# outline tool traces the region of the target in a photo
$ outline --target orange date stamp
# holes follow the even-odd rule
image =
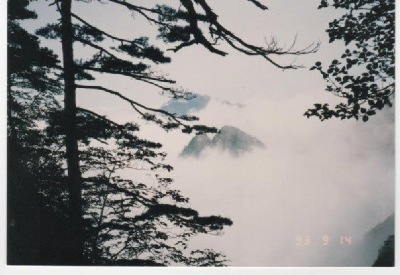
[[[297,235],[295,238],[295,245],[298,246],[308,246],[312,244],[313,243],[321,244],[323,246],[327,246],[333,243],[339,244],[343,246],[348,246],[352,245],[352,237],[350,236],[342,236],[334,238],[329,236],[330,235],[324,235],[318,238],[313,238],[312,239],[310,235]]]

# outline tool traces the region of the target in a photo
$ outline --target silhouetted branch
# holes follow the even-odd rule
[[[116,74],[131,77],[138,80],[147,82],[147,83],[155,85],[155,83],[146,81],[146,80],[150,80],[160,82],[173,84],[177,82],[173,81],[175,80],[171,80],[163,78],[152,77],[148,75],[136,73],[131,73],[120,71],[115,71],[92,67],[86,66],[82,66],[80,67],[86,70],[90,70],[95,71],[101,73]],[[157,87],[162,87],[164,90],[164,87],[160,86]]]
[[[125,1],[113,0],[109,0],[109,1],[117,4],[122,5],[128,8],[129,10],[137,12],[150,22],[153,23],[160,25],[166,26],[170,26],[169,25],[150,17],[150,16],[145,13],[145,11],[156,14],[160,14],[159,13],[157,10],[145,8],[145,7],[134,5]]]
[[[81,107],[77,107],[77,110],[80,111],[87,113],[98,118],[107,122],[107,123],[112,125],[121,130],[125,129],[124,128],[124,126],[106,118],[107,117],[98,114],[94,112],[87,109]]]
[[[210,24],[210,30],[213,35],[218,37],[218,39],[223,39],[233,48],[247,55],[258,56],[262,57],[275,66],[282,69],[294,69],[299,68],[299,66],[289,65],[282,65],[270,58],[269,55],[301,55],[314,53],[319,49],[320,43],[312,43],[303,49],[297,50],[293,50],[293,45],[286,50],[281,47],[278,47],[276,40],[275,40],[265,48],[256,46],[248,43],[221,25],[218,20],[218,17],[212,10],[205,0],[196,0],[196,3],[198,3],[206,13],[207,20],[206,22]],[[212,52],[222,55],[226,55],[226,53],[215,49],[207,39],[203,35],[197,24],[197,19],[198,15],[193,6],[192,0],[181,0],[182,3],[188,11],[191,30],[196,42],[190,42],[193,43],[200,43]],[[183,45],[176,48],[179,49],[187,45]],[[257,2],[252,1],[253,3]]]
[[[106,49],[91,42],[87,40],[82,39],[78,37],[75,37],[75,41],[77,41],[85,45],[87,45],[95,49],[100,50],[100,53],[104,52],[105,53],[109,55],[109,56],[114,58],[118,60],[120,60],[120,58],[119,58],[112,53],[107,50]]]
[[[114,36],[100,29],[89,23],[77,15],[73,13],[72,12],[71,16],[87,26],[94,29],[95,30],[112,39],[115,40],[122,42],[125,42],[130,44],[134,44],[132,41],[125,39]],[[139,45],[135,44],[135,46],[139,47]]]
[[[263,10],[268,10],[268,7],[267,7],[258,1],[256,0],[247,0],[251,2],[258,7]]]
[[[189,18],[188,19],[190,24],[191,30],[191,32],[195,38],[194,43],[201,44],[211,52],[223,56],[227,55],[227,53],[217,49],[213,46],[211,44],[205,37],[202,32],[199,28],[197,19],[198,15],[195,9],[191,0],[180,0],[182,4],[187,10],[189,14]],[[212,20],[216,20],[216,15],[214,14],[208,14],[213,16]]]
[[[88,177],[87,178],[83,178],[83,180],[87,182],[91,182],[105,185],[105,186],[109,187],[114,190],[118,191],[124,194],[131,196],[141,203],[142,204],[147,207],[150,207],[154,205],[154,202],[138,194],[139,193],[129,191],[127,188],[123,188],[115,184],[110,183],[106,180],[102,180],[98,178]]]
[[[105,88],[101,86],[92,86],[80,85],[76,85],[76,88],[87,89],[91,89],[100,90],[116,96],[130,103],[133,108],[139,113],[144,116],[145,114],[138,109],[137,107],[139,107],[148,111],[159,113],[171,118],[172,119],[182,126],[186,127],[190,127],[189,126],[181,122],[175,115],[168,112],[164,110],[152,108],[148,107],[130,99],[124,96],[118,92]]]

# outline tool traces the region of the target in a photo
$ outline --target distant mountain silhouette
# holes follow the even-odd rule
[[[376,263],[378,256],[383,253],[379,253],[383,250],[381,248],[385,245],[390,247],[392,238],[391,236],[394,235],[394,214],[392,214],[383,221],[375,226],[366,233],[359,244],[354,248],[353,255],[353,259],[357,266],[371,266],[375,263],[377,265],[381,264],[382,260],[382,256],[378,263]],[[385,249],[383,257],[387,258],[388,256],[387,249]]]
[[[365,239],[370,241],[374,241],[379,239],[379,242],[382,243],[389,237],[387,236],[394,234],[394,214],[393,214],[388,217],[382,222],[378,224],[370,230],[365,234]]]
[[[235,127],[229,126],[223,126],[219,132],[211,139],[205,134],[201,135],[195,136],[183,150],[180,156],[192,156],[196,157],[200,156],[203,151],[207,148],[213,148],[218,149],[222,151],[228,151],[233,155],[237,156],[243,153],[251,151],[254,148],[264,148],[265,146],[261,141],[254,137]]]
[[[194,156],[198,157],[205,148],[212,146],[212,140],[205,134],[201,134],[203,135],[197,135],[193,138],[191,140],[188,145],[184,148],[181,154],[181,156]]]
[[[371,266],[378,257],[380,249],[389,238],[390,236],[394,235],[394,214],[392,214],[383,221],[374,227],[369,231],[367,233],[364,237],[363,244],[363,253],[365,257],[369,262]]]
[[[390,236],[394,235],[394,213],[384,220],[371,228],[367,229],[364,234],[361,232],[361,237],[355,236],[354,241],[348,246],[337,243],[330,245],[329,250],[325,249],[320,250],[321,255],[325,255],[320,262],[320,266],[328,266],[367,267],[388,265],[394,255],[389,254],[395,250],[393,250],[394,238]]]
[[[225,106],[240,109],[245,107],[246,105],[241,102],[232,102],[224,99],[220,99],[213,97],[213,98],[207,95],[192,94],[193,98],[187,99],[172,99],[167,102],[160,107],[160,109],[179,115],[192,115],[204,109],[212,103],[220,107]]]
[[[172,99],[162,106],[161,105],[161,109],[178,115],[188,115],[194,112],[200,111],[201,110],[205,108],[208,104],[210,100],[210,96],[204,95],[195,94],[193,98],[188,100],[182,99]]]

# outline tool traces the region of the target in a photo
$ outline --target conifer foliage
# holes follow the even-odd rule
[[[176,52],[190,46],[200,45],[211,53],[223,56],[228,53],[220,48],[221,41],[241,53],[251,56],[259,56],[279,69],[296,69],[297,65],[280,63],[279,57],[283,55],[301,55],[315,52],[319,44],[312,44],[303,49],[283,48],[274,40],[264,46],[257,46],[247,42],[222,25],[206,0],[181,0],[170,6],[163,4],[147,7],[135,5],[135,1],[121,0],[57,0],[49,2],[49,8],[56,8],[60,16],[58,23],[45,25],[36,31],[36,36],[60,41],[62,46],[61,62],[49,49],[39,47],[38,38],[21,29],[16,20],[34,17],[34,13],[26,8],[30,0],[9,0],[9,7],[17,9],[20,18],[9,14],[9,50],[10,60],[19,67],[9,72],[9,94],[13,95],[17,88],[28,95],[29,105],[37,99],[31,96],[37,93],[43,105],[20,134],[27,135],[28,127],[33,127],[40,136],[40,141],[27,136],[32,143],[23,147],[45,160],[28,175],[51,177],[37,192],[50,200],[47,204],[55,215],[59,213],[61,228],[58,239],[66,240],[53,255],[64,255],[56,260],[56,264],[81,265],[173,265],[224,266],[227,262],[224,255],[209,249],[189,251],[188,244],[191,237],[198,234],[219,234],[224,227],[232,225],[232,220],[219,216],[202,216],[188,205],[188,199],[172,187],[173,180],[167,174],[174,168],[165,162],[166,155],[160,143],[138,137],[139,124],[134,122],[121,124],[93,111],[80,107],[75,94],[85,90],[92,90],[114,96],[131,106],[143,120],[154,123],[166,130],[179,129],[184,133],[197,133],[217,132],[216,128],[196,123],[197,117],[170,113],[164,110],[148,106],[110,87],[100,86],[95,81],[103,75],[118,75],[155,87],[163,94],[175,98],[191,98],[195,96],[176,86],[175,81],[155,72],[152,66],[171,62],[165,51],[150,43],[149,37],[120,37],[102,29],[86,19],[73,9],[73,3],[84,2],[89,10],[99,3],[121,6],[157,26],[159,39],[172,46],[171,51]],[[91,48],[91,57],[81,57],[76,49],[77,44]],[[13,108],[15,99],[9,98],[9,110],[22,116],[23,103]],[[256,8],[267,10],[266,6],[256,0],[248,0]],[[16,202],[15,191],[11,191],[9,209]],[[43,258],[33,263],[40,264],[55,263]],[[37,61],[27,49],[33,47],[38,55]],[[9,128],[14,124],[14,115],[9,113]],[[9,187],[19,180],[10,176]],[[14,39],[23,39],[18,46]],[[8,139],[13,141],[11,128]],[[42,121],[40,127],[33,120]],[[10,145],[11,152],[18,152]],[[15,173],[17,168],[8,166]],[[131,177],[125,177],[129,169]],[[41,151],[35,151],[38,146]]]
[[[62,164],[63,154],[60,141],[46,134],[40,124],[44,125],[50,113],[61,108],[56,98],[62,93],[61,84],[56,73],[59,64],[57,56],[49,49],[40,46],[39,39],[22,28],[20,22],[23,20],[36,18],[36,13],[27,8],[29,0],[14,0],[8,2],[8,62],[7,95],[8,106],[7,111],[8,118],[7,137],[8,151],[7,158],[8,192],[7,230],[8,234],[7,245],[7,258],[9,264],[59,264],[65,260],[60,247],[66,248],[67,244],[66,239],[67,219],[65,178]]]

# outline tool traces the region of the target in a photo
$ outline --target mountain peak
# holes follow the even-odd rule
[[[185,146],[185,147],[181,153],[181,156],[194,156],[198,157],[205,148],[210,146],[212,144],[212,140],[205,134],[200,134],[202,135],[197,135],[191,139],[191,140],[187,146]]]
[[[265,146],[261,141],[254,137],[235,127],[231,126],[225,125],[220,130],[211,140],[206,134],[195,136],[183,150],[180,156],[193,156],[198,157],[204,149],[209,148],[215,148],[224,151],[229,151],[232,155],[237,156],[243,153],[251,151],[254,148],[264,148]]]

